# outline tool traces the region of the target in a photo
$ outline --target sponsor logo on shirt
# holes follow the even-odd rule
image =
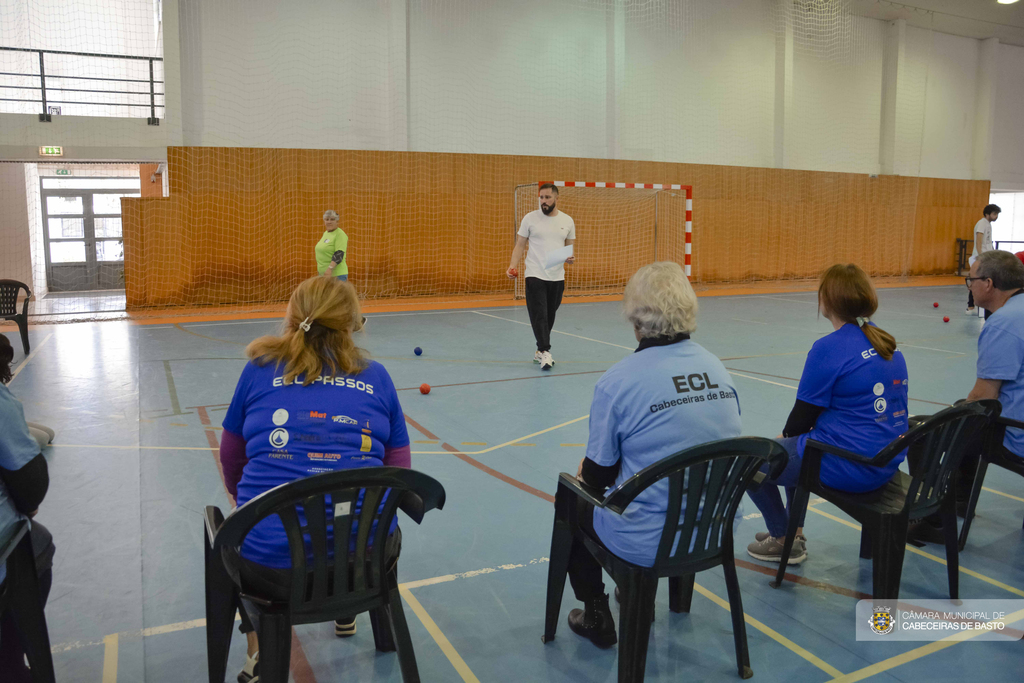
[[[373,385],[352,378],[336,377],[338,378],[321,376],[313,380],[309,387],[318,383],[343,388],[353,388],[371,395],[375,392]],[[283,377],[275,377],[272,383],[274,387],[280,387],[284,386],[284,382]],[[300,387],[303,386],[297,382],[292,385]]]
[[[322,440],[320,436],[315,434],[302,433],[295,437],[297,441],[308,443],[320,443]]]
[[[358,424],[357,420],[344,415],[336,415],[331,418],[333,422],[337,423],[346,424]]]
[[[316,421],[325,420],[327,416],[326,412],[321,412],[314,410],[309,411],[301,413],[300,416],[303,420]]]
[[[722,390],[717,391],[711,391],[706,394],[696,394],[680,398],[667,400],[650,406],[649,409],[652,414],[656,413],[671,407],[723,399],[735,398],[736,394],[732,391]]]
[[[887,404],[884,398],[878,397],[874,402],[874,408],[877,413],[883,413],[886,409]]]
[[[880,381],[873,386],[873,394],[876,396],[881,396],[884,392],[884,386]]]
[[[691,391],[702,391],[706,389],[715,389],[720,386],[712,383],[706,372],[702,374],[693,373],[685,376],[681,375],[672,378],[677,393],[687,393]]]
[[[340,460],[342,454],[335,453],[331,453],[311,452],[307,454],[308,458],[312,460]]]
[[[292,460],[293,456],[287,451],[275,450],[270,453],[269,457],[273,459]]]
[[[366,425],[363,429],[362,427],[362,432],[367,435],[371,435],[372,433],[370,426],[370,421],[368,420],[366,421]]]
[[[273,414],[272,419],[274,426],[282,426],[287,422],[289,418],[289,414],[287,410],[282,408],[276,410]]]
[[[276,449],[280,449],[285,447],[289,440],[289,434],[287,430],[282,428],[279,428],[272,431],[269,438],[270,444]]]

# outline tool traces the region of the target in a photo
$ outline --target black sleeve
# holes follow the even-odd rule
[[[815,424],[817,419],[825,408],[797,399],[783,431],[783,437],[791,437],[801,435],[811,431]]]
[[[345,252],[342,250],[336,250],[332,256],[332,260],[336,263],[340,264],[344,259]]]
[[[17,510],[23,514],[28,514],[38,509],[46,494],[49,482],[47,463],[41,453],[18,470],[9,470],[0,468],[0,479],[2,479]]]
[[[599,465],[589,458],[583,458],[582,478],[584,483],[588,486],[596,488],[604,489],[613,485],[618,475],[620,469],[621,461],[617,461],[614,465],[608,466]]]

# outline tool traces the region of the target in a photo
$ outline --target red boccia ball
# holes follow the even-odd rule
[[[421,393],[425,395],[430,393],[431,389],[430,385],[425,383],[424,383],[422,384],[421,384],[419,389]]]
[[[944,323],[948,323],[950,320],[951,319],[947,316],[942,318]]]
[[[939,304],[938,302],[934,302],[933,305],[933,307],[938,308]]]

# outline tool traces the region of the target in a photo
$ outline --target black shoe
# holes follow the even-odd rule
[[[945,543],[945,537],[942,527],[936,527],[927,519],[923,519],[910,522],[907,534],[907,541],[913,545],[920,547],[927,543],[939,544],[940,545]]]
[[[614,592],[615,599],[617,603],[621,603],[620,590],[617,585]],[[652,609],[652,623],[655,619],[655,614],[653,606]]]
[[[599,648],[606,649],[616,644],[617,640],[614,621],[610,611],[607,594],[599,598],[587,601],[584,610],[577,609],[571,610],[568,616],[568,624],[571,630],[577,634],[589,639]]]

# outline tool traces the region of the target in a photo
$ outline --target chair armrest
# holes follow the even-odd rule
[[[206,506],[203,513],[208,544],[212,548],[214,544],[214,539],[224,521],[224,516],[221,510],[215,506]]]
[[[1024,429],[1024,422],[1019,421],[1011,419],[1006,417],[1000,416],[995,419],[995,423],[1002,426],[1007,427],[1022,429]]]
[[[559,487],[570,491],[578,497],[583,499],[597,507],[605,507],[605,499],[601,491],[593,487],[585,486],[574,476],[568,473],[564,472],[559,474]]]
[[[820,452],[837,456],[847,460],[867,465],[874,465],[874,458],[869,458],[838,447],[820,442],[812,439],[808,439],[804,448],[812,448]]]

